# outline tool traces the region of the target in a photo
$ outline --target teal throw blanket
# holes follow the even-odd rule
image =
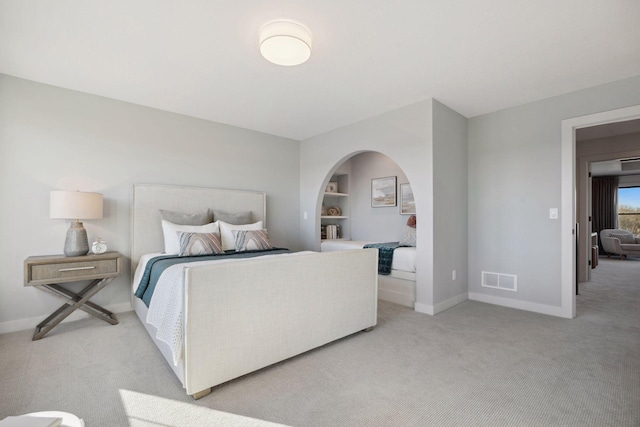
[[[364,248],[377,248],[379,253],[378,254],[378,274],[385,275],[389,275],[391,272],[391,267],[393,259],[393,254],[395,249],[402,246],[397,242],[389,242],[385,243],[378,243],[368,244],[364,245]]]
[[[141,299],[145,304],[148,307],[152,298],[157,282],[163,272],[168,268],[176,264],[220,259],[239,258],[250,258],[259,256],[267,253],[272,254],[289,253],[289,249],[279,248],[273,248],[264,250],[254,250],[242,252],[228,252],[220,254],[192,256],[163,255],[150,259],[147,263],[140,282],[135,292],[135,296]]]

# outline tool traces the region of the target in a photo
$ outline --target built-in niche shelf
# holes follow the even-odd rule
[[[349,188],[349,178],[348,174],[335,174],[331,177],[330,181],[337,191],[328,191],[323,194],[323,206],[321,210],[321,239],[326,240],[328,235],[335,239],[350,240],[350,222],[349,217],[350,211]],[[340,211],[340,215],[322,215],[323,211],[327,211],[336,206]],[[336,226],[336,231],[327,231],[327,226]]]

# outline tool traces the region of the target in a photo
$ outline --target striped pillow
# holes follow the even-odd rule
[[[235,248],[237,252],[241,252],[251,250],[258,250],[271,249],[272,247],[269,238],[267,229],[261,230],[233,230],[233,234],[235,239]]]
[[[178,232],[178,235],[180,246],[179,256],[204,255],[223,253],[221,240],[221,236],[219,232],[209,233]]]

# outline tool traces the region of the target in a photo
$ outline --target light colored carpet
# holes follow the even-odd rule
[[[31,342],[32,330],[0,335],[0,417],[42,410],[65,410],[84,418],[88,426],[260,426],[272,423],[301,426],[640,426],[640,260],[602,259],[590,283],[582,284],[577,301],[578,318],[568,320],[468,301],[434,317],[413,312],[405,307],[381,302],[378,327],[370,333],[360,333],[215,388],[212,394],[196,402],[186,395],[132,312],[119,315],[120,325],[112,326],[93,318],[60,325],[41,341]]]

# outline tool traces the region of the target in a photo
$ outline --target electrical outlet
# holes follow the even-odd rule
[[[455,281],[456,279],[456,270],[454,270],[456,269],[452,270],[452,281]]]
[[[304,212],[303,217],[304,220],[307,220],[308,219],[308,215],[307,212]]]

